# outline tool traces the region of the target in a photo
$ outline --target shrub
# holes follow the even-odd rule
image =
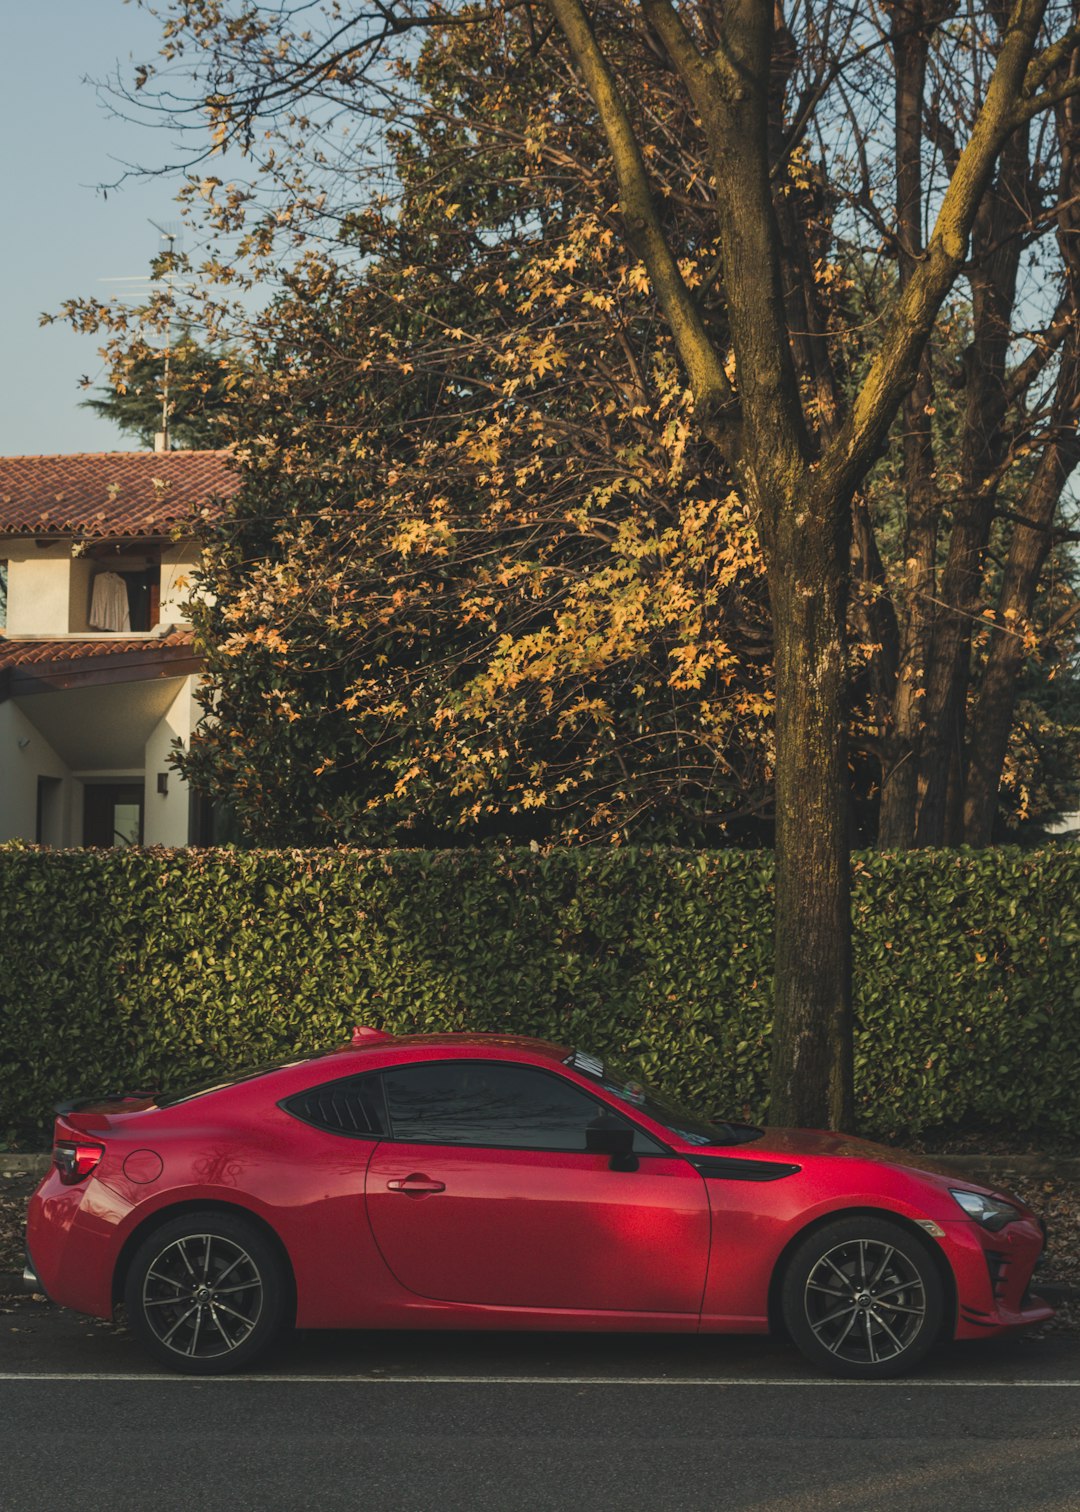
[[[58,1098],[183,1083],[212,1071],[340,1042],[357,1021],[411,1032],[469,1028],[541,1035],[634,1060],[650,1078],[709,1112],[765,1115],[771,982],[772,858],[768,852],[643,850],[509,851],[44,851],[16,844],[0,848],[0,1133],[40,1141]],[[941,1124],[1007,1125],[1016,1134],[1080,1135],[1080,979],[1073,962],[1080,935],[1080,846],[1034,852],[1009,849],[859,856],[855,860],[856,1078],[860,1128],[891,1138]]]

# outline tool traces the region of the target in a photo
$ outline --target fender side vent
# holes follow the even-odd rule
[[[718,1156],[690,1156],[690,1162],[704,1177],[753,1182],[771,1182],[796,1174],[801,1170],[800,1165],[742,1158]]]

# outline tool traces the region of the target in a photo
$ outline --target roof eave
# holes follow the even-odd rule
[[[89,656],[85,658],[7,667],[0,670],[0,703],[8,699],[73,688],[184,677],[200,673],[206,661],[189,647],[159,647],[151,650],[107,656]]]

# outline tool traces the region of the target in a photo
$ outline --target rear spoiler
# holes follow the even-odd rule
[[[121,1104],[130,1101],[145,1101],[154,1099],[158,1094],[154,1091],[139,1091],[115,1094],[108,1093],[57,1103],[53,1110],[56,1116],[61,1117],[89,1108],[98,1108],[100,1104],[111,1103]]]

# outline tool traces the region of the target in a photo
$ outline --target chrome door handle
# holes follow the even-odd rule
[[[422,1173],[415,1173],[407,1177],[390,1179],[387,1183],[388,1190],[409,1195],[421,1195],[438,1193],[445,1191],[445,1184],[431,1179]]]

